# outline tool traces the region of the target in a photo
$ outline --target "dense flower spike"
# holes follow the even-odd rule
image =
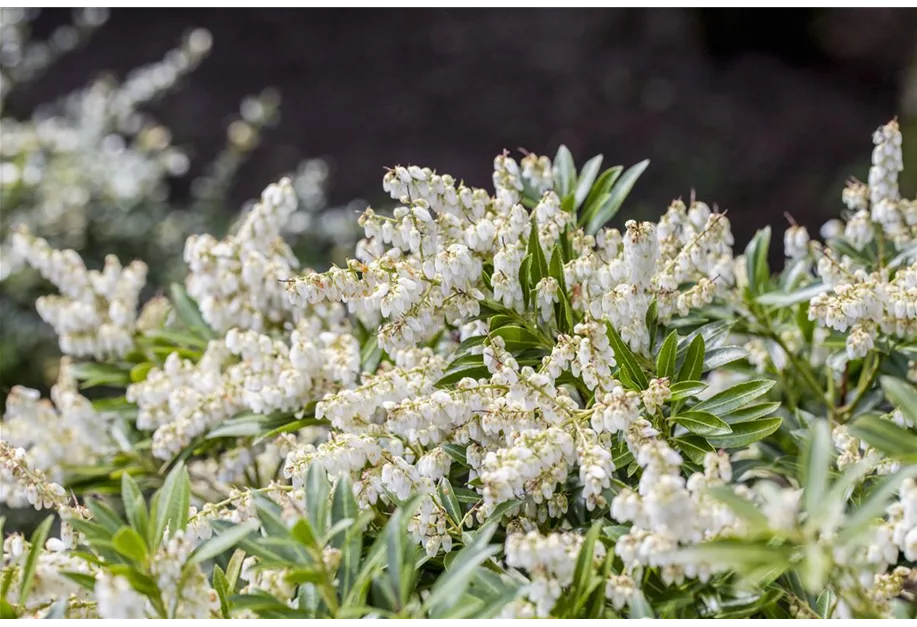
[[[912,454],[917,448],[917,270],[912,202],[902,199],[897,178],[902,168],[900,131],[894,122],[878,130],[868,184],[852,182],[843,195],[848,221],[825,227],[821,243],[793,221],[782,237],[787,267],[774,278],[767,269],[770,231],[761,231],[737,258],[727,216],[696,199],[674,201],[658,222],[623,219],[622,230],[604,226],[644,165],[601,171],[601,157],[576,170],[565,147],[555,157],[497,155],[491,194],[426,168],[398,166],[384,173],[383,187],[396,203],[390,210],[367,208],[358,221],[364,233],[353,258],[324,272],[304,271],[281,235],[297,219],[298,187],[288,178],[269,186],[228,237],[191,236],[186,243],[187,293],[176,287],[169,302],[154,300],[137,316],[137,294],[113,288],[129,269],[92,274],[74,252],[57,252],[23,233],[19,246],[67,298],[123,329],[123,347],[70,352],[107,360],[106,364],[64,362],[50,404],[25,388],[13,388],[4,425],[2,501],[56,510],[65,519],[60,536],[37,548],[38,568],[66,570],[78,587],[11,587],[6,603],[17,615],[51,613],[113,617],[509,617],[906,616],[917,572],[917,497]],[[110,488],[112,476],[121,478],[124,516],[94,500],[76,508],[87,480]],[[12,534],[4,545],[4,567],[24,572],[24,538]],[[89,399],[76,390],[94,382],[125,388],[124,399]],[[36,422],[67,437],[50,441],[29,430]],[[161,485],[149,507],[143,491]],[[101,465],[102,480],[84,470]]]

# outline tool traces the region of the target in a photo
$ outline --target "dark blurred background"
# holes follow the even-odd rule
[[[152,110],[174,133],[175,143],[193,148],[193,164],[205,164],[225,144],[225,120],[235,113],[243,96],[273,85],[282,95],[281,117],[237,179],[231,212],[307,155],[327,158],[334,169],[331,199],[378,198],[384,166],[414,162],[487,187],[493,156],[503,149],[523,148],[552,156],[559,143],[567,143],[580,163],[595,153],[604,153],[607,162],[630,164],[647,157],[653,162],[632,196],[634,206],[663,211],[672,198],[691,194],[730,211],[739,244],[764,223],[782,227],[784,211],[813,227],[838,213],[843,182],[850,174],[865,178],[874,128],[898,114],[912,125],[903,108],[917,53],[917,11],[913,10],[233,10],[117,9],[85,48],[63,58],[40,80],[17,91],[9,101],[8,113],[27,114],[33,105],[82,86],[103,67],[120,73],[159,59],[191,27],[207,27],[214,36],[214,50],[197,71]],[[69,10],[44,10],[35,25],[38,36],[71,19]],[[178,181],[174,194],[187,193],[187,181]]]

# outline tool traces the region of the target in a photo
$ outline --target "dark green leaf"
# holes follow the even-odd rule
[[[685,427],[689,431],[698,435],[706,436],[725,435],[732,432],[730,426],[712,414],[704,411],[687,411],[679,414],[672,419],[678,424]]]
[[[718,415],[728,414],[744,406],[751,401],[767,393],[776,383],[772,380],[752,380],[737,384],[696,405],[693,409],[706,411]]]
[[[699,380],[702,373],[702,369],[705,350],[705,341],[702,335],[697,335],[692,341],[687,351],[683,362],[676,378],[676,382],[691,381]]]
[[[775,432],[783,420],[779,418],[768,418],[759,420],[732,425],[732,433],[728,435],[707,437],[708,442],[718,448],[742,448],[762,439]]]
[[[672,331],[666,338],[661,347],[656,362],[656,372],[657,378],[672,378],[675,374],[676,356],[678,340],[678,336],[676,331]]]
[[[595,213],[610,197],[610,190],[623,170],[622,166],[615,166],[605,170],[598,178],[592,187],[583,205],[583,210],[579,212],[579,217],[577,222],[577,226],[584,227]]]
[[[441,447],[446,454],[455,461],[464,467],[468,467],[468,464],[466,456],[466,450],[464,446],[449,443],[441,445]]]
[[[518,326],[505,326],[491,332],[491,335],[500,337],[504,339],[506,349],[511,352],[528,348],[537,347],[541,345],[539,338],[525,328]]]
[[[700,393],[708,387],[707,384],[700,381],[683,381],[671,385],[670,390],[671,394],[670,401],[677,401],[685,399]]]
[[[781,402],[763,402],[749,405],[729,413],[720,416],[725,422],[731,425],[739,423],[751,421],[759,418],[771,415],[780,408]]]
[[[747,357],[749,353],[747,349],[737,346],[726,346],[720,347],[712,348],[706,352],[703,364],[703,371],[706,372]]]
[[[621,175],[612,188],[608,200],[596,209],[588,222],[585,230],[587,234],[594,235],[609,221],[615,216],[636,182],[649,164],[649,160],[645,160],[630,167]]]
[[[539,240],[538,228],[534,220],[531,226],[528,244],[527,253],[530,258],[530,287],[535,288],[540,280],[548,275],[548,264]]]
[[[748,279],[749,289],[754,296],[763,293],[770,275],[767,259],[771,237],[771,227],[765,227],[756,234],[749,243],[745,251],[746,263],[746,270]]]
[[[649,384],[648,378],[637,360],[636,356],[621,338],[619,334],[610,323],[606,323],[607,333],[618,366],[626,372],[630,380],[638,386],[639,390],[645,390]]]

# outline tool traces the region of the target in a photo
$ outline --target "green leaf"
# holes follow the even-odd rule
[[[68,367],[69,373],[81,383],[80,387],[84,389],[101,386],[120,387],[125,388],[131,383],[129,366],[105,363],[87,362],[72,364]]]
[[[839,535],[838,542],[843,543],[855,538],[868,541],[868,537],[864,538],[862,532],[884,514],[891,500],[897,492],[902,482],[917,475],[917,463],[902,468],[891,475],[887,475],[880,480],[877,486],[870,491],[869,495],[860,507],[846,518],[842,531]]]
[[[553,161],[553,170],[556,190],[559,197],[563,198],[570,194],[574,191],[574,187],[576,176],[576,171],[573,157],[569,150],[565,145],[561,145],[558,150]]]
[[[137,483],[127,471],[122,474],[122,500],[128,522],[133,528],[142,534],[147,535],[149,528],[149,517],[145,501]]]
[[[87,590],[94,591],[96,582],[95,576],[84,573],[73,571],[60,571],[59,574],[64,577],[72,581]]]
[[[583,203],[589,195],[601,167],[603,159],[603,155],[597,155],[585,163],[578,176],[576,187],[574,194],[574,209],[578,209]]]
[[[718,448],[740,448],[745,447],[768,436],[776,431],[782,422],[782,418],[770,418],[759,420],[732,425],[732,433],[728,435],[707,437],[708,442]]]
[[[647,389],[649,382],[647,377],[634,354],[628,346],[623,341],[618,333],[611,324],[606,322],[607,334],[617,362],[619,367],[624,370],[631,381],[641,390]]]
[[[649,349],[651,353],[654,350],[658,328],[658,303],[655,297],[654,297],[647,308],[645,316],[645,322],[647,327],[649,340]]]
[[[647,600],[642,590],[637,590],[632,596],[629,602],[630,614],[631,618],[638,619],[655,619],[656,617],[652,607]]]
[[[749,353],[747,349],[737,346],[714,347],[707,351],[703,363],[702,371],[706,372],[747,357]]]
[[[187,473],[183,462],[179,461],[168,474],[161,489],[154,499],[152,517],[154,524],[152,530],[153,534],[150,540],[150,546],[158,546],[167,527],[174,533],[185,526],[190,498],[190,485]]]
[[[685,399],[695,395],[701,392],[707,388],[707,384],[700,381],[683,381],[671,385],[670,390],[671,394],[670,401],[677,401]]]
[[[346,534],[340,534],[332,539],[332,545],[341,550],[341,560],[337,575],[339,595],[341,599],[345,599],[354,586],[359,572],[363,542],[363,530],[361,525],[355,523]],[[344,473],[338,481],[334,490],[332,506],[332,519],[336,522],[346,519],[356,519],[359,514],[358,507],[353,495],[351,482],[349,476]]]
[[[588,222],[585,230],[588,235],[594,235],[609,221],[615,216],[636,182],[645,170],[649,164],[649,160],[645,160],[630,167],[621,175],[612,188],[608,200],[596,209]]]
[[[539,281],[546,276],[548,276],[548,264],[539,240],[539,236],[536,221],[533,221],[531,225],[527,253],[531,257],[530,268],[530,288],[536,287]]]
[[[813,543],[807,543],[803,549],[803,559],[798,567],[798,573],[807,591],[813,594],[823,591],[825,584],[830,576],[833,563],[832,557],[827,554],[824,546]]]
[[[707,453],[710,452],[715,452],[715,448],[702,437],[694,435],[687,435],[678,437],[672,439],[676,447],[695,464],[702,464]]]
[[[567,288],[563,268],[564,270],[564,258],[562,249],[559,243],[554,245],[549,265],[549,275],[555,279],[560,287],[560,291],[566,294]]]
[[[378,343],[378,335],[371,335],[361,348],[361,372],[375,372],[382,358],[382,350]]]
[[[453,361],[463,356],[471,354],[471,350],[476,347],[483,345],[488,338],[488,335],[476,335],[468,338],[461,342],[453,356]]]
[[[749,288],[752,295],[762,294],[770,277],[770,273],[767,259],[771,237],[771,230],[769,226],[759,230],[749,243],[745,250],[746,266]]]
[[[707,350],[718,347],[728,338],[734,323],[728,320],[717,320],[703,325],[679,340],[679,346],[676,357],[677,363],[682,363],[689,349],[691,344],[697,336],[703,337],[705,350]]]
[[[236,545],[241,539],[246,537],[258,529],[259,525],[258,521],[253,520],[249,520],[219,533],[199,546],[193,551],[188,560],[188,564],[196,564],[217,557]]]
[[[773,306],[779,308],[784,308],[808,301],[822,293],[829,291],[830,287],[822,283],[817,283],[789,292],[775,291],[760,295],[755,300],[762,305]]]
[[[578,555],[571,588],[571,597],[574,603],[584,603],[587,591],[594,572],[594,557],[595,545],[601,532],[603,521],[595,521],[585,535]]]
[[[150,370],[155,367],[155,364],[151,362],[143,362],[133,367],[129,372],[130,381],[133,383],[141,382],[145,380]]]
[[[481,565],[493,556],[500,552],[500,545],[488,545],[496,527],[491,527],[487,530],[482,530],[473,543],[460,551],[449,569],[437,579],[423,605],[423,609],[432,613],[433,618],[446,611],[459,601],[470,583],[472,578]]]
[[[464,516],[463,516],[461,507],[449,481],[445,476],[439,480],[438,491],[439,498],[446,512],[452,521],[457,527],[461,528]]]
[[[448,387],[457,382],[467,377],[474,379],[489,378],[490,372],[488,368],[483,364],[483,355],[468,355],[474,359],[466,363],[450,365],[441,378],[436,382],[435,387],[440,388]]]
[[[6,599],[7,598],[0,597],[0,619],[6,620],[7,619],[16,619],[20,617],[17,612]]]
[[[462,466],[467,468],[469,465],[467,460],[465,447],[450,443],[441,445],[441,449],[453,460]]]
[[[404,526],[403,522],[404,516],[403,512],[400,508],[395,510],[385,528],[385,533],[384,531],[387,562],[387,569],[390,585],[390,590],[397,596],[403,587],[402,578],[404,574],[405,540]]]
[[[702,373],[702,369],[705,350],[705,341],[703,335],[697,335],[691,342],[685,355],[684,360],[678,372],[676,380],[678,382],[699,380]]]
[[[541,346],[541,342],[538,337],[523,327],[522,326],[505,326],[491,332],[491,335],[500,337],[504,339],[506,349],[511,352],[517,350]]]
[[[913,423],[917,424],[917,389],[911,384],[901,379],[889,376],[880,376],[880,382],[881,386],[890,401],[894,405]]]
[[[614,166],[607,169],[601,174],[593,185],[583,205],[583,209],[579,214],[577,226],[584,227],[595,213],[597,209],[605,203],[610,196],[609,192],[623,170],[622,166]]]
[[[323,536],[327,527],[330,487],[327,473],[321,464],[312,464],[309,468],[306,480],[306,510],[307,516],[317,536]]]
[[[574,326],[573,310],[567,295],[563,290],[559,294],[559,301],[557,304],[556,314],[558,326],[562,333],[573,333]]]
[[[124,526],[112,537],[112,543],[116,551],[123,556],[131,560],[141,563],[145,562],[148,554],[148,549],[144,540],[136,530],[131,527]]]
[[[30,550],[25,562],[22,572],[20,583],[19,605],[24,606],[27,599],[33,583],[39,556],[43,548],[48,536],[54,520],[54,516],[48,516],[40,523],[33,533],[30,539]]]
[[[657,378],[672,378],[675,374],[676,356],[678,341],[678,335],[676,331],[672,331],[666,338],[661,347],[656,362],[656,372]]]
[[[242,564],[246,556],[245,551],[241,549],[237,549],[233,554],[229,561],[226,571],[227,582],[228,582],[230,591],[234,590],[241,572]]]
[[[828,479],[834,446],[832,440],[830,428],[826,420],[817,420],[810,426],[810,435],[803,449],[802,460],[802,476],[803,494],[805,511],[811,515],[817,510],[820,500],[824,498],[828,491]]]
[[[720,416],[725,422],[731,425],[739,423],[751,421],[759,418],[771,415],[781,407],[781,402],[763,402],[749,405],[729,413]]]
[[[290,535],[299,543],[308,548],[316,549],[317,550],[321,548],[319,544],[318,539],[307,518],[299,518],[290,531]]]
[[[693,410],[706,411],[718,415],[727,414],[741,408],[751,401],[767,393],[774,385],[776,381],[763,379],[743,382],[735,385],[694,406]]]
[[[744,570],[750,567],[771,564],[775,566],[780,563],[788,561],[789,556],[786,548],[762,541],[738,539],[722,539],[711,542],[686,547],[677,552],[680,558],[688,560],[697,559],[718,565],[729,566],[737,569]]]
[[[100,501],[90,500],[86,504],[92,515],[92,520],[102,526],[109,534],[109,536],[113,535],[123,526],[124,522],[112,509]]]
[[[183,286],[174,282],[170,287],[170,294],[172,303],[179,318],[188,330],[200,337],[207,340],[214,339],[216,335],[203,318],[197,305],[188,295]]]
[[[246,411],[229,418],[213,428],[207,434],[206,439],[214,439],[228,437],[234,438],[259,436],[265,433],[276,429],[296,420],[291,414],[281,413],[266,415]],[[316,424],[322,424],[320,420]]]
[[[889,420],[873,414],[865,414],[853,422],[849,428],[851,435],[859,438],[886,455],[893,458],[906,458],[910,459],[917,455],[917,435],[908,430],[901,427]]]
[[[232,592],[225,574],[219,565],[214,565],[212,575],[212,585],[218,596],[220,602],[221,616],[226,619],[230,618],[230,596]]]
[[[684,427],[689,431],[698,435],[707,436],[723,435],[730,434],[732,430],[729,425],[710,413],[702,411],[686,411],[672,418],[676,423]]]

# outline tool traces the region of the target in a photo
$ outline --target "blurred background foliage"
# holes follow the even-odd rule
[[[578,157],[602,152],[610,161],[628,163],[648,157],[652,163],[631,196],[630,207],[647,217],[659,214],[673,198],[692,194],[729,212],[739,245],[766,223],[779,228],[787,211],[801,224],[815,229],[839,211],[842,183],[851,175],[865,179],[871,149],[862,139],[896,113],[900,116],[909,154],[917,148],[917,11],[882,9],[806,10],[426,10],[420,11],[119,9],[103,20],[51,9],[0,20],[0,67],[4,68],[0,154],[20,169],[16,182],[1,171],[0,224],[5,232],[23,218],[55,245],[76,247],[94,266],[109,252],[144,259],[151,267],[151,292],[181,274],[181,245],[189,232],[226,232],[240,208],[280,175],[295,175],[308,212],[290,235],[304,263],[321,267],[345,252],[353,236],[340,225],[368,203],[382,202],[380,181],[385,165],[413,163],[430,166],[479,186],[489,186],[489,159],[504,149],[551,154],[564,142]],[[32,300],[45,286],[4,254],[0,259],[2,324],[0,335],[0,397],[17,383],[45,389],[54,375],[56,345],[48,327],[32,314]],[[87,92],[95,95],[96,127],[75,152],[12,142],[13,132],[61,119],[82,130]],[[126,113],[117,97],[142,68],[168,60],[170,50],[194,47],[193,34],[212,33],[198,59],[163,88],[152,75],[153,90],[142,87]],[[111,181],[117,168],[100,166],[92,151],[123,164],[126,155],[139,156],[146,183],[116,198],[97,181]],[[23,184],[27,157],[41,154],[40,182]],[[62,184],[90,190],[62,203],[47,200]],[[50,43],[31,56],[16,57],[17,40]],[[904,172],[903,192],[914,195],[917,172]],[[67,154],[55,168],[51,155]]]

